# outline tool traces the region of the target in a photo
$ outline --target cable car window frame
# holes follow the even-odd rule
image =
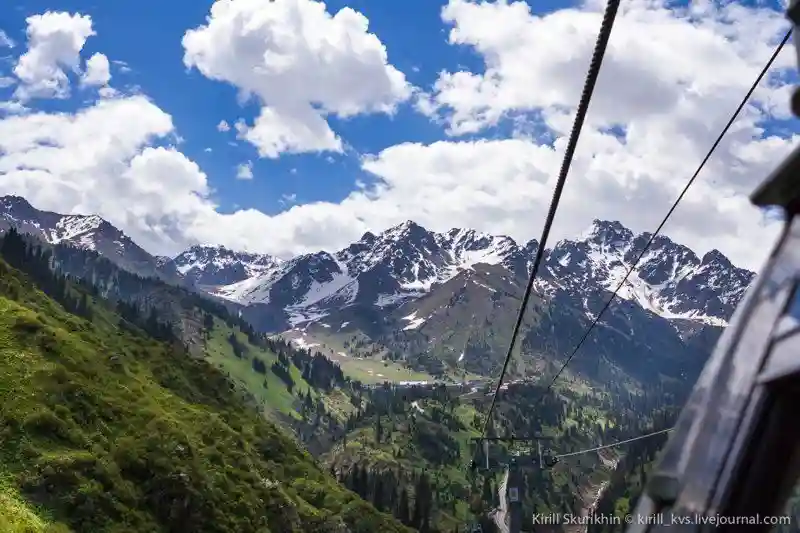
[[[794,293],[787,305],[787,308],[784,314],[779,320],[774,332],[775,342],[779,342],[786,338],[800,333],[800,276],[793,281],[795,285]]]

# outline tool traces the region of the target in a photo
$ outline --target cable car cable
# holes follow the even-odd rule
[[[582,346],[603,315],[613,302],[618,293],[643,257],[681,201],[720,143],[722,139],[738,116],[754,91],[757,87],[792,34],[791,28],[778,45],[770,58],[757,77],[739,105],[694,173],[642,250],[601,310],[594,319],[565,362],[556,374],[546,389],[534,404],[539,403],[551,389],[563,371]]]
[[[611,448],[624,444],[643,439],[662,434],[672,431],[675,428],[669,428],[657,431],[642,435],[636,437],[610,444],[596,447],[579,451],[556,455],[553,458],[560,459],[566,457],[574,456],[604,449]]]
[[[620,0],[608,0],[598,36],[593,53],[566,150],[542,233],[532,269],[512,334],[510,343],[484,425],[482,432],[482,437],[486,435],[501,386],[516,344],[529,300],[532,293],[534,284],[543,256],[549,234],[559,203],[563,189],[589,105],[600,71],[603,59],[619,6]],[[473,465],[477,454],[477,450],[473,458]]]
[[[511,342],[482,432],[482,437],[485,437],[498,394],[510,359],[532,289],[555,212],[574,150],[597,76],[620,0],[609,0],[596,46],[586,83],[561,171],[532,271],[517,321],[512,336]],[[569,356],[544,392],[535,403],[539,403],[546,395],[587,338],[653,242],[710,158],[725,135],[789,39],[792,33],[791,28],[778,45],[705,157],[637,258]],[[552,460],[556,462],[561,458],[573,456],[614,447],[631,442],[666,433],[675,428],[669,428],[622,441],[585,450],[553,456]],[[475,466],[474,455],[471,466]]]

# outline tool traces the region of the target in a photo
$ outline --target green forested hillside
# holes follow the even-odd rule
[[[349,431],[323,458],[342,483],[378,507],[392,513],[404,523],[425,532],[436,531],[449,532],[463,525],[470,516],[468,506],[470,483],[467,466],[469,462],[469,438],[480,434],[474,426],[476,410],[468,405],[462,405],[442,387],[430,391],[420,388],[401,390],[386,386],[370,392],[366,407],[350,417],[347,423]]]
[[[360,393],[361,384],[347,377],[338,366],[320,354],[295,349],[285,341],[258,332],[241,317],[235,306],[231,307],[180,287],[169,285],[158,279],[145,278],[123,270],[108,259],[91,251],[60,244],[51,246],[27,236],[21,237],[33,247],[40,247],[52,256],[49,267],[80,282],[88,294],[110,300],[123,318],[139,325],[155,338],[184,343],[192,356],[203,357],[222,371],[233,382],[249,403],[286,428],[307,437],[327,437],[340,431],[341,424],[353,406],[354,397]],[[72,311],[80,312],[77,303],[65,302]],[[45,268],[44,276],[49,276],[49,268]]]
[[[0,530],[11,532],[231,532],[242,533],[411,531],[339,485],[283,433],[251,407],[223,373],[204,359],[190,357],[183,343],[171,338],[165,323],[123,319],[111,306],[48,270],[46,257],[6,238],[2,242],[0,270]],[[23,275],[8,263],[26,270]],[[152,338],[158,332],[163,340]]]
[[[610,479],[613,465],[624,450],[614,450],[601,457],[596,453],[571,457],[543,470],[535,465],[535,450],[526,443],[492,445],[490,449],[490,471],[483,470],[483,455],[478,451],[480,468],[473,473],[467,467],[476,451],[471,438],[479,435],[489,398],[482,394],[458,396],[443,386],[428,389],[421,387],[400,388],[387,385],[370,391],[367,404],[347,421],[348,433],[323,458],[342,483],[378,507],[394,514],[399,520],[422,531],[451,532],[473,522],[482,521],[487,532],[486,517],[499,502],[498,492],[504,467],[514,456],[520,466],[523,509],[527,524],[533,513],[565,512],[578,513],[587,509]],[[538,435],[551,438],[543,445],[554,453],[568,453],[640,434],[652,427],[654,420],[641,414],[646,409],[643,400],[630,400],[626,390],[623,397],[573,386],[560,387],[542,397],[543,386],[511,385],[499,398],[490,432],[507,436],[512,427],[515,435]]]
[[[493,472],[470,473],[467,468],[489,399],[483,393],[436,387],[363,386],[323,354],[292,348],[286,341],[261,334],[219,304],[108,266],[106,262],[52,248],[58,270],[81,276],[78,282],[53,273],[50,255],[11,232],[0,245],[0,353],[0,408],[3,436],[0,458],[0,531],[182,532],[397,531],[448,532],[480,520],[488,532],[489,511],[497,505],[502,466],[514,454],[531,455],[524,447],[497,445],[492,452]],[[538,404],[541,385],[513,385],[500,395],[491,430],[499,433],[546,434],[555,452],[564,453],[639,434],[653,426],[652,412],[682,399],[664,383],[639,391],[612,379],[602,391],[576,376],[565,379]],[[641,474],[635,448],[612,479],[607,457],[580,456],[545,470],[523,465],[522,490],[524,512],[581,512],[611,478],[600,506],[630,506],[639,490],[631,480]],[[321,467],[284,432],[289,429],[325,464]]]

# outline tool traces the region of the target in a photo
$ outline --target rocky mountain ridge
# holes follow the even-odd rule
[[[68,215],[39,210],[31,205],[26,199],[19,196],[2,196],[0,200],[0,233],[13,226],[20,232],[32,235],[49,244],[68,244],[82,249],[94,251],[107,258],[126,270],[145,277],[155,277],[174,284],[184,283],[171,260],[165,261],[148,253],[123,232],[107,221],[96,215]]]
[[[97,252],[132,272],[190,286],[232,302],[260,307],[262,313],[284,314],[287,327],[304,326],[348,306],[369,306],[382,314],[425,295],[478,264],[499,265],[518,276],[526,276],[539,244],[534,240],[521,245],[510,238],[455,228],[443,233],[432,232],[409,220],[376,235],[367,231],[358,241],[335,253],[322,251],[283,261],[270,255],[236,251],[220,246],[194,246],[173,258],[151,256],[117,228],[96,215],[64,215],[37,210],[20,196],[0,197],[0,230],[12,225],[51,243],[67,243]],[[643,309],[670,320],[687,320],[708,325],[724,326],[755,275],[734,265],[716,249],[702,256],[660,234],[620,291],[620,297],[637,303]],[[579,295],[591,290],[614,290],[645,245],[651,234],[635,234],[617,221],[596,221],[576,240],[561,240],[547,251],[536,290],[543,295],[564,291]],[[591,305],[587,297],[581,306],[589,313]]]
[[[335,355],[397,359],[435,375],[447,369],[485,375],[494,373],[504,351],[538,244],[535,240],[521,245],[512,239],[459,228],[437,234],[409,220],[377,235],[369,232],[339,252],[319,252],[282,260],[267,255],[232,251],[220,246],[195,246],[173,258],[153,257],[106,221],[94,216],[61,215],[39,211],[19,197],[0,198],[0,230],[12,226],[52,243],[66,243],[99,253],[124,269],[145,277],[156,277],[223,302],[260,331],[288,335],[302,345],[324,345]],[[584,349],[642,377],[654,365],[679,379],[686,368],[697,370],[755,275],[734,265],[720,252],[712,251],[702,256],[664,236],[657,236]],[[520,374],[557,359],[570,351],[647,243],[650,234],[635,234],[618,222],[596,220],[578,239],[560,241],[547,250],[525,325]],[[598,367],[583,369],[597,378]]]
[[[299,326],[319,320],[333,310],[352,305],[370,305],[377,309],[392,309],[428,293],[478,264],[499,265],[520,276],[527,276],[538,245],[535,239],[521,246],[509,237],[482,234],[472,230],[454,229],[444,233],[431,232],[410,221],[376,235],[367,232],[359,241],[336,253],[322,252],[300,256],[289,261],[273,263],[247,279],[230,278],[209,289],[212,294],[246,305],[262,304],[286,310],[288,325]],[[658,235],[618,294],[621,298],[635,302],[645,310],[670,320],[687,320],[709,325],[724,326],[752,280],[754,273],[735,266],[716,249],[699,258],[691,249]],[[582,236],[575,240],[563,240],[547,251],[536,289],[542,294],[553,294],[557,289],[583,295],[589,290],[614,290],[651,237],[648,233],[636,235],[618,222],[596,220]],[[582,305],[588,313],[591,308],[588,299]],[[199,271],[214,267],[196,266]],[[245,269],[246,259],[239,262]]]

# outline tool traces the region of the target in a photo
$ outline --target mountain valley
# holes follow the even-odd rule
[[[44,293],[16,288],[3,293],[2,305],[47,309],[45,322],[88,340],[85,372],[112,375],[117,360],[106,362],[108,350],[123,353],[142,335],[154,346],[171,346],[179,363],[153,358],[158,385],[183,395],[187,405],[205,405],[211,418],[229,409],[246,412],[247,425],[265,419],[286,434],[285,446],[306,448],[315,458],[309,460],[342,495],[324,499],[279,461],[263,466],[255,456],[241,456],[277,482],[300,514],[290,526],[270,530],[302,531],[319,518],[331,532],[400,528],[445,533],[477,520],[490,532],[500,478],[495,471],[465,472],[490,399],[491,381],[499,372],[537,245],[461,229],[437,234],[409,221],[377,235],[369,233],[340,252],[321,252],[283,260],[263,254],[235,252],[220,246],[195,246],[173,258],[151,256],[107,222],[95,218],[40,212],[18,197],[0,198],[0,256],[12,266],[10,280],[31,278]],[[552,438],[552,448],[564,452],[631,437],[670,424],[754,273],[736,268],[718,251],[700,256],[662,236],[657,238],[592,335],[551,392],[543,390],[649,239],[613,222],[596,221],[580,239],[560,241],[547,251],[516,351],[489,430],[497,434],[544,433]],[[634,496],[612,469],[626,454],[617,450],[609,456],[588,455],[547,470],[525,467],[523,495],[525,513],[584,509],[601,496],[597,489],[616,479],[602,506],[623,509]],[[65,531],[87,531],[88,522],[76,522],[75,510],[35,496],[26,484],[33,472],[28,461],[17,456],[0,463],[4,489],[31,523],[61,523]],[[365,506],[363,524],[350,513],[342,526],[327,518],[352,497]],[[493,465],[532,455],[530,450],[500,444],[489,453]],[[655,444],[633,451],[623,473],[652,461]],[[156,507],[137,518],[157,532],[171,530]],[[184,409],[157,388],[147,389],[159,409]],[[220,515],[197,531],[226,531],[234,518]],[[59,410],[56,417],[87,432],[87,423]],[[80,442],[113,443],[117,437],[92,432]],[[35,435],[31,443],[40,455],[54,449]],[[83,473],[75,486],[104,482],[93,474]],[[209,395],[201,390],[220,379],[229,385]],[[116,531],[109,513],[96,531]],[[251,479],[238,479],[244,491],[256,490]],[[111,391],[114,383],[103,381],[95,391]],[[120,341],[103,340],[120,327]],[[55,346],[43,344],[42,362]],[[66,344],[62,356],[72,357],[73,344]],[[263,533],[253,523],[236,527]],[[98,461],[111,461],[98,450]],[[143,439],[128,430],[126,438]],[[177,493],[196,488],[177,486]],[[19,343],[6,348],[16,354]],[[52,514],[38,512],[39,503]]]
[[[3,444],[0,455],[0,529],[9,533],[128,532],[327,532],[412,531],[341,486],[261,410],[290,410],[301,394],[291,392],[302,385],[305,400],[322,413],[325,408],[307,380],[300,376],[282,349],[297,358],[303,355],[242,330],[230,316],[209,314],[201,327],[209,357],[193,357],[168,320],[124,301],[112,302],[102,297],[98,288],[50,271],[51,252],[26,242],[16,231],[7,231],[0,242],[0,423]],[[244,359],[264,394],[253,396],[231,362]],[[325,365],[306,375],[314,384],[337,378],[343,389],[352,389],[340,373],[323,374]],[[227,360],[219,370],[214,357]]]

